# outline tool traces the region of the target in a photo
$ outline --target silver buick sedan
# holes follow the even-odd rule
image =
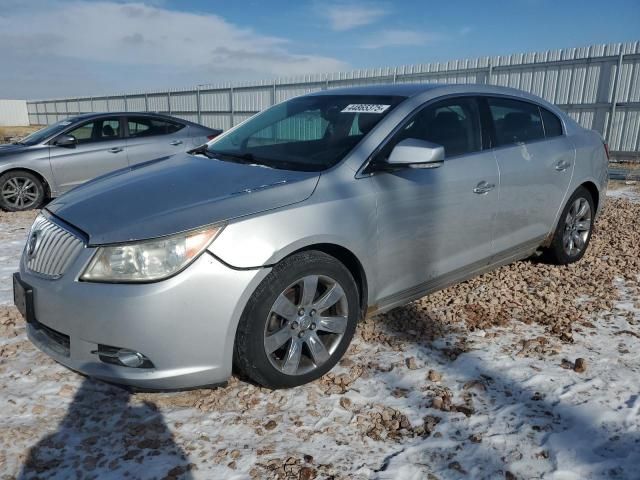
[[[65,119],[35,132],[20,141],[6,145],[0,145],[0,208],[10,211],[18,211],[37,208],[48,199],[54,198],[91,179],[104,174],[165,156],[186,152],[205,143],[219,135],[221,131],[169,116],[152,113],[112,113],[83,114]]]
[[[246,378],[271,388],[293,387],[316,379],[330,370],[347,350],[360,318],[384,312],[459,281],[539,252],[550,262],[566,264],[580,260],[588,246],[594,219],[603,206],[607,177],[607,150],[599,134],[584,129],[554,106],[534,96],[513,89],[473,85],[424,85],[414,84],[329,90],[295,98],[264,111],[210,142],[206,148],[114,173],[78,188],[50,203],[33,224],[14,283],[15,303],[28,322],[28,334],[33,343],[64,365],[100,379],[151,389],[181,388],[222,383],[235,371]]]

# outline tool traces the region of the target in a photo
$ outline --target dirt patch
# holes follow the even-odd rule
[[[12,139],[19,139],[24,137],[44,127],[45,126],[40,125],[38,126],[21,126],[17,127],[7,126],[0,126],[0,144],[4,143],[8,143]]]

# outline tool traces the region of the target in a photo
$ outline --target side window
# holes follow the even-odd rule
[[[82,144],[94,142],[113,140],[120,138],[120,121],[116,118],[105,118],[86,123],[68,132],[68,134],[74,136],[78,142],[78,144]]]
[[[540,107],[545,134],[546,138],[549,138],[563,135],[562,125],[560,121],[557,116],[544,108]]]
[[[495,130],[497,146],[499,146],[522,143],[541,139],[545,136],[539,109],[536,105],[526,102],[511,99],[493,98],[488,98],[488,103]]]
[[[129,137],[145,137],[150,136],[172,134],[184,128],[183,124],[176,123],[153,118],[151,117],[129,117],[127,123],[128,123]]]
[[[76,138],[76,139],[79,144],[84,143],[90,142],[92,139],[94,127],[94,122],[89,122],[73,130],[68,132],[68,135],[71,135]]]
[[[481,151],[481,129],[477,103],[474,97],[462,97],[446,100],[427,106],[412,117],[383,149],[378,156],[379,160],[387,158],[396,144],[405,139],[411,138],[428,141],[444,146],[446,158]]]

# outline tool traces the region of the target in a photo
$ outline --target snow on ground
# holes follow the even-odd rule
[[[35,213],[31,212],[27,212],[14,214],[0,211],[0,305],[13,305],[12,282],[12,273],[17,271],[20,254],[25,243],[28,232],[32,222],[35,217]]]
[[[558,268],[527,261],[514,264],[362,323],[353,344],[341,364],[321,380],[293,390],[270,392],[233,377],[226,387],[169,393],[134,393],[80,376],[55,363],[26,341],[24,324],[13,307],[0,307],[0,471],[10,478],[194,478],[201,479],[326,478],[384,479],[541,478],[564,480],[597,478],[640,479],[640,357],[637,353],[640,339],[640,205],[612,196],[598,225],[588,255],[576,265]],[[0,224],[0,238],[6,272],[14,271],[21,248],[17,238],[26,231]],[[25,230],[33,217],[20,219]]]
[[[640,182],[634,181],[611,181],[609,187],[607,194],[608,197],[626,199],[633,202],[640,202]]]

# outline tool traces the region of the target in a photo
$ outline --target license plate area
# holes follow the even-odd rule
[[[22,281],[18,273],[14,273],[13,278],[13,282],[14,304],[27,322],[30,337],[35,344],[46,352],[61,356],[70,357],[70,337],[49,327],[38,322],[35,316],[33,288],[29,285]]]
[[[22,281],[18,273],[13,273],[13,285],[14,303],[18,310],[27,322],[31,324],[35,321],[33,290],[30,286]]]

